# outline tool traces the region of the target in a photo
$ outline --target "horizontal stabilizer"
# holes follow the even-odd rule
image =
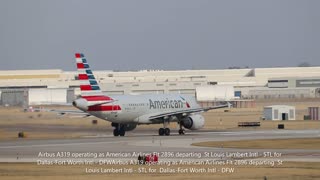
[[[89,104],[88,106],[90,107],[91,106],[95,106],[100,105],[107,104],[115,102],[114,100],[110,100],[110,101],[101,102],[93,104]]]

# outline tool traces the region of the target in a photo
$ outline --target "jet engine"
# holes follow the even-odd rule
[[[138,124],[129,123],[131,124],[124,124],[125,126],[125,131],[131,131],[135,129],[137,125]]]
[[[195,115],[191,115],[182,119],[181,118],[181,123],[184,128],[192,130],[196,130],[201,128],[205,125],[204,124],[205,121],[203,116],[199,114],[193,114]]]

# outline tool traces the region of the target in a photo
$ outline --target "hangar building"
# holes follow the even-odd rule
[[[272,106],[268,106],[264,107],[264,116],[265,120],[295,120],[295,108],[294,106],[278,105],[274,105]]]
[[[288,68],[265,68],[243,69],[194,70],[165,71],[161,70],[149,70],[122,72],[110,71],[94,71],[97,80],[100,85],[103,92],[109,95],[124,94],[148,94],[153,93],[157,94],[170,93],[175,93],[186,94],[199,97],[208,97],[207,101],[212,101],[212,98],[221,98],[221,96],[212,97],[212,94],[224,94],[229,97],[231,96],[237,99],[246,100],[281,98],[311,98],[320,97],[320,67],[290,67]],[[10,93],[16,93],[13,91],[20,90],[20,96],[29,96],[28,102],[50,102],[54,103],[65,102],[69,102],[79,94],[79,81],[77,81],[77,71],[65,71],[57,69],[50,70],[22,70],[0,71],[0,84],[1,104],[7,103],[11,104],[7,97]],[[216,87],[220,93],[203,94],[200,87],[207,87],[209,86]],[[17,95],[15,101],[22,101]],[[29,92],[27,93],[21,94],[21,90]],[[33,95],[37,90],[39,96]],[[218,86],[223,87],[231,87],[233,88],[218,88]],[[230,89],[234,92],[230,96]],[[57,97],[55,93],[58,93]]]

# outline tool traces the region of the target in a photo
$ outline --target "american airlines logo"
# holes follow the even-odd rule
[[[162,100],[158,100],[154,101],[150,99],[149,100],[149,108],[152,109],[160,109],[177,108],[183,108],[183,103],[184,105],[183,101],[179,100],[168,100],[170,99]],[[188,108],[189,108],[188,105],[190,104],[186,103]]]

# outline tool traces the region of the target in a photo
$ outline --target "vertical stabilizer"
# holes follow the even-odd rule
[[[103,96],[102,92],[93,74],[85,57],[84,54],[80,53],[76,53],[75,55],[78,73],[78,78],[80,82],[80,86],[81,94],[82,97],[91,96]]]

